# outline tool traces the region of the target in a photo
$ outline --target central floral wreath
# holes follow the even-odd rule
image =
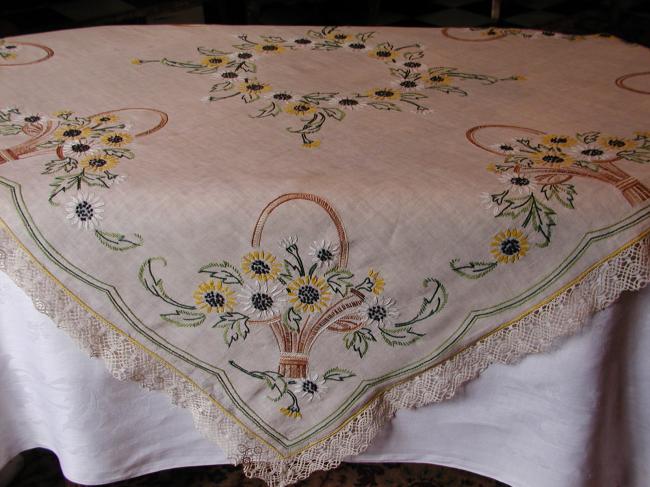
[[[377,110],[394,111],[413,110],[418,113],[427,113],[430,109],[421,103],[429,97],[424,90],[435,90],[443,93],[467,96],[468,92],[456,85],[461,80],[475,80],[489,86],[500,81],[524,79],[518,75],[504,78],[481,74],[463,72],[454,67],[427,67],[422,60],[424,56],[423,46],[419,43],[397,46],[390,42],[373,43],[374,32],[352,33],[333,27],[325,27],[319,31],[309,30],[305,36],[290,40],[276,36],[260,36],[258,41],[251,40],[245,33],[237,37],[242,42],[232,45],[233,50],[227,51],[202,47],[196,48],[203,58],[194,62],[180,62],[166,58],[151,60],[133,59],[132,64],[159,63],[167,66],[187,69],[190,74],[214,74],[220,81],[211,87],[209,95],[202,99],[208,103],[237,97],[248,105],[262,99],[267,102],[252,118],[276,117],[281,114],[297,117],[302,123],[295,126],[287,127],[287,131],[300,136],[304,148],[317,148],[322,142],[314,137],[328,120],[342,121],[348,111],[369,107]],[[271,84],[257,77],[257,60],[299,49],[318,51],[348,51],[363,54],[387,65],[392,80],[388,85],[368,88],[360,92],[312,92],[301,94],[281,89],[276,91]]]

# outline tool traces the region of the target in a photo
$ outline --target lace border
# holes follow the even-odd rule
[[[170,368],[135,344],[130,338],[105,325],[66,293],[16,242],[6,229],[0,229],[0,268],[31,297],[37,310],[47,315],[64,330],[92,357],[101,357],[112,375],[118,379],[136,381],[149,390],[163,390],[169,395],[173,404],[190,410],[196,427],[202,435],[219,445],[233,464],[241,464],[246,475],[263,479],[272,487],[282,487],[306,478],[315,471],[333,469],[345,458],[365,451],[382,427],[402,408],[414,408],[451,398],[467,382],[475,378],[492,363],[512,364],[529,354],[550,350],[561,338],[577,333],[592,314],[610,305],[625,291],[637,291],[650,282],[650,236],[645,236],[586,274],[583,279],[534,311],[509,326],[496,331],[443,362],[412,378],[383,392],[369,402],[362,411],[331,436],[288,458],[281,458],[268,446],[248,434],[188,380],[176,374]]]

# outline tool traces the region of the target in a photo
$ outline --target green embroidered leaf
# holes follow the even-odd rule
[[[199,273],[208,273],[212,278],[220,280],[224,284],[234,285],[233,284],[243,285],[243,277],[236,267],[224,260],[224,261],[216,263],[211,263],[204,266],[199,269]]]
[[[153,262],[158,261],[162,262],[164,267],[168,264],[165,259],[161,257],[154,257],[146,260],[141,266],[139,270],[138,277],[140,282],[151,294],[167,303],[179,308],[190,310],[197,309],[193,306],[187,306],[171,298],[165,290],[163,280],[155,276],[152,267]]]
[[[328,93],[322,92],[316,92],[310,93],[302,96],[302,100],[312,104],[318,105],[322,101],[328,101],[338,94],[337,92],[332,92]]]
[[[136,156],[130,149],[122,148],[104,148],[103,151],[106,155],[117,156],[115,157],[122,158],[132,159]]]
[[[206,56],[224,56],[229,54],[230,53],[222,51],[215,49],[211,49],[203,47],[198,47],[197,50],[200,53]]]
[[[390,346],[407,346],[412,344],[421,338],[425,334],[414,332],[411,327],[397,327],[385,328],[380,326],[378,328],[381,334],[382,339]]]
[[[347,293],[348,288],[352,286],[351,280],[354,276],[353,273],[348,270],[335,268],[327,273],[325,275],[327,283],[334,293],[344,297]]]
[[[600,132],[596,131],[590,131],[592,132],[579,133],[575,136],[579,139],[578,140],[585,144],[591,144],[597,141],[598,138],[600,134]]]
[[[109,188],[114,181],[114,179],[110,179],[104,174],[94,174],[86,173],[82,170],[81,172],[73,175],[63,176],[56,176],[53,181],[49,186],[53,188],[50,194],[49,201],[50,203],[54,204],[53,199],[59,194],[71,189],[80,190],[83,184],[93,187],[100,187]]]
[[[277,36],[261,36],[259,37],[265,41],[265,42],[273,44],[276,43],[284,43],[287,41],[281,37]]]
[[[404,53],[403,56],[408,60],[415,60],[420,59],[424,57],[424,52],[420,50],[421,51],[413,51]]]
[[[219,319],[212,327],[224,328],[224,340],[228,347],[229,347],[236,341],[240,339],[245,340],[250,331],[249,327],[247,323],[249,319],[247,316],[237,312],[227,312],[220,315]]]
[[[379,44],[378,44],[375,49],[378,51],[382,50],[391,51],[394,49],[394,45],[389,42],[384,42]]]
[[[453,271],[462,276],[471,279],[477,279],[484,276],[497,267],[497,262],[483,262],[471,261],[467,264],[459,265],[460,259],[454,259],[450,262],[450,266]]]
[[[343,110],[336,108],[323,108],[321,109],[328,117],[336,119],[337,121],[341,121],[345,117],[345,113]]]
[[[316,112],[311,119],[304,124],[302,128],[298,129],[287,128],[288,131],[292,133],[308,134],[317,133],[321,128],[326,119],[326,117],[320,112]]]
[[[0,124],[0,135],[6,136],[7,135],[16,135],[22,132],[22,126],[13,124],[9,125]]]
[[[448,94],[452,93],[457,94],[461,96],[467,96],[468,94],[467,92],[457,87],[448,85],[433,85],[428,87],[428,89],[432,89],[438,91]]]
[[[401,94],[401,100],[415,100],[419,99],[428,98],[428,96],[422,93],[412,92],[406,92]]]
[[[371,32],[360,33],[356,35],[356,38],[363,43],[366,43],[369,39],[373,37],[375,33],[374,31],[369,31]]]
[[[323,379],[326,381],[338,381],[342,382],[346,379],[357,376],[352,371],[336,367],[328,370],[323,374]]]
[[[321,39],[325,37],[325,34],[320,31],[308,30],[307,35],[310,37],[318,39]]]
[[[285,258],[284,263],[284,271],[278,275],[278,280],[284,285],[286,285],[293,280],[293,275],[292,270],[294,267]]]
[[[361,283],[354,287],[357,289],[357,290],[371,292],[374,285],[373,281],[368,277],[366,277]]]
[[[282,317],[282,321],[283,325],[287,327],[291,331],[298,333],[300,332],[300,325],[302,317],[293,307],[289,307],[288,310],[283,313]]]
[[[205,320],[207,316],[203,313],[179,309],[172,313],[162,314],[160,315],[164,320],[172,323],[179,327],[196,327],[201,325]]]
[[[68,173],[78,168],[78,160],[68,157],[62,159],[52,160],[45,164],[45,169],[41,174],[52,174],[58,172],[62,170]]]
[[[389,334],[391,329],[405,328],[409,327],[419,322],[427,319],[441,310],[446,305],[448,297],[447,291],[441,282],[436,279],[428,278],[423,281],[423,286],[426,288],[433,284],[433,290],[429,296],[424,298],[420,309],[415,317],[405,322],[395,324],[393,328],[389,329]],[[408,335],[421,335],[412,332],[405,335]],[[392,339],[398,340],[400,338],[396,336]]]
[[[598,164],[593,163],[589,161],[583,160],[577,160],[574,164],[579,167],[580,167],[591,170],[593,172],[599,172],[600,168]]]
[[[390,102],[380,101],[376,101],[372,102],[368,102],[367,105],[379,110],[390,110],[401,111],[401,109],[395,104]]]
[[[192,62],[181,62],[175,61],[165,58],[164,58],[160,60],[161,64],[172,67],[183,68],[187,69],[198,68],[202,67],[204,65],[194,63]]]
[[[509,190],[506,190],[501,193],[495,194],[491,194],[491,200],[499,206],[500,206],[504,203],[505,197],[509,194]]]
[[[358,353],[360,358],[363,358],[367,352],[370,342],[376,342],[376,339],[370,329],[364,327],[353,332],[346,333],[343,338],[347,350],[351,348]]]
[[[253,378],[264,381],[265,385],[270,389],[277,392],[277,397],[268,396],[268,398],[276,402],[280,400],[287,393],[292,394],[288,389],[288,384],[282,375],[274,371],[249,371],[242,367],[232,360],[229,360],[229,364],[235,368]]]
[[[210,92],[227,91],[233,88],[234,85],[232,81],[226,81],[224,82],[218,83],[213,85],[210,91]]]
[[[5,123],[11,121],[11,118],[12,114],[18,114],[19,110],[15,108],[10,108],[6,110],[0,110],[0,123]]]
[[[133,236],[129,238],[123,234],[114,232],[107,232],[99,230],[95,230],[95,235],[102,244],[111,250],[120,251],[124,251],[143,245],[143,238],[138,234],[133,234]]]
[[[189,70],[188,73],[197,74],[208,74],[215,73],[217,72],[219,68],[217,67],[210,67],[202,66]]]
[[[540,247],[545,247],[550,243],[552,228],[556,224],[553,218],[555,211],[539,202],[532,193],[531,195],[519,198],[505,199],[506,206],[495,216],[500,217],[509,217],[516,220],[523,216],[524,220],[520,223],[523,228],[531,227],[536,232],[542,236],[543,241],[535,244]]]
[[[574,209],[574,205],[573,203],[576,192],[574,185],[563,183],[561,184],[547,184],[542,186],[541,191],[548,201],[555,199],[561,204],[567,208]]]
[[[263,108],[258,110],[258,115],[252,115],[253,118],[262,118],[270,116],[274,117],[280,113],[280,108],[277,103],[273,102]]]
[[[248,104],[256,101],[260,99],[260,95],[256,93],[243,93],[241,97],[244,102]]]
[[[645,164],[650,164],[650,150],[642,149],[636,149],[634,150],[621,151],[617,155],[622,158],[633,162]]]
[[[330,51],[338,49],[340,49],[343,45],[334,41],[326,40],[322,42],[314,44],[313,50],[323,50]]]

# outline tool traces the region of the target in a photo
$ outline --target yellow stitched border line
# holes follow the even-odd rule
[[[372,395],[362,407],[327,435],[289,454],[285,455],[273,445],[253,431],[231,413],[206,391],[190,378],[158,354],[148,349],[117,326],[100,315],[96,312],[71,291],[48,270],[22,243],[1,217],[0,224],[15,242],[40,269],[69,296],[90,314],[119,334],[127,338],[131,343],[162,363],[172,371],[189,382],[194,387],[206,395],[225,414],[249,434],[276,452],[281,459],[290,459],[310,448],[330,438],[340,431],[359,415],[374,404],[379,398],[392,389],[413,379],[450,360],[490,336],[506,328],[515,324],[522,319],[553,300],[581,281],[591,272],[613,258],[650,235],[650,229],[643,232],[639,235],[591,266],[574,279],[553,294],[511,320],[501,325],[472,342],[443,360],[432,365],[424,370],[396,382]]]

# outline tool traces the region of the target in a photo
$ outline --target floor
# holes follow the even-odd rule
[[[507,487],[507,485],[484,477],[454,469],[420,464],[344,464],[337,469],[327,472],[318,472],[296,485],[296,487]],[[170,470],[147,475],[131,480],[104,485],[106,487],[265,487],[263,481],[247,479],[239,468],[228,466],[218,467],[199,467]],[[52,452],[42,449],[35,449],[24,453],[24,466],[19,474],[8,487],[79,487],[79,485],[65,480],[61,472],[57,458]]]

